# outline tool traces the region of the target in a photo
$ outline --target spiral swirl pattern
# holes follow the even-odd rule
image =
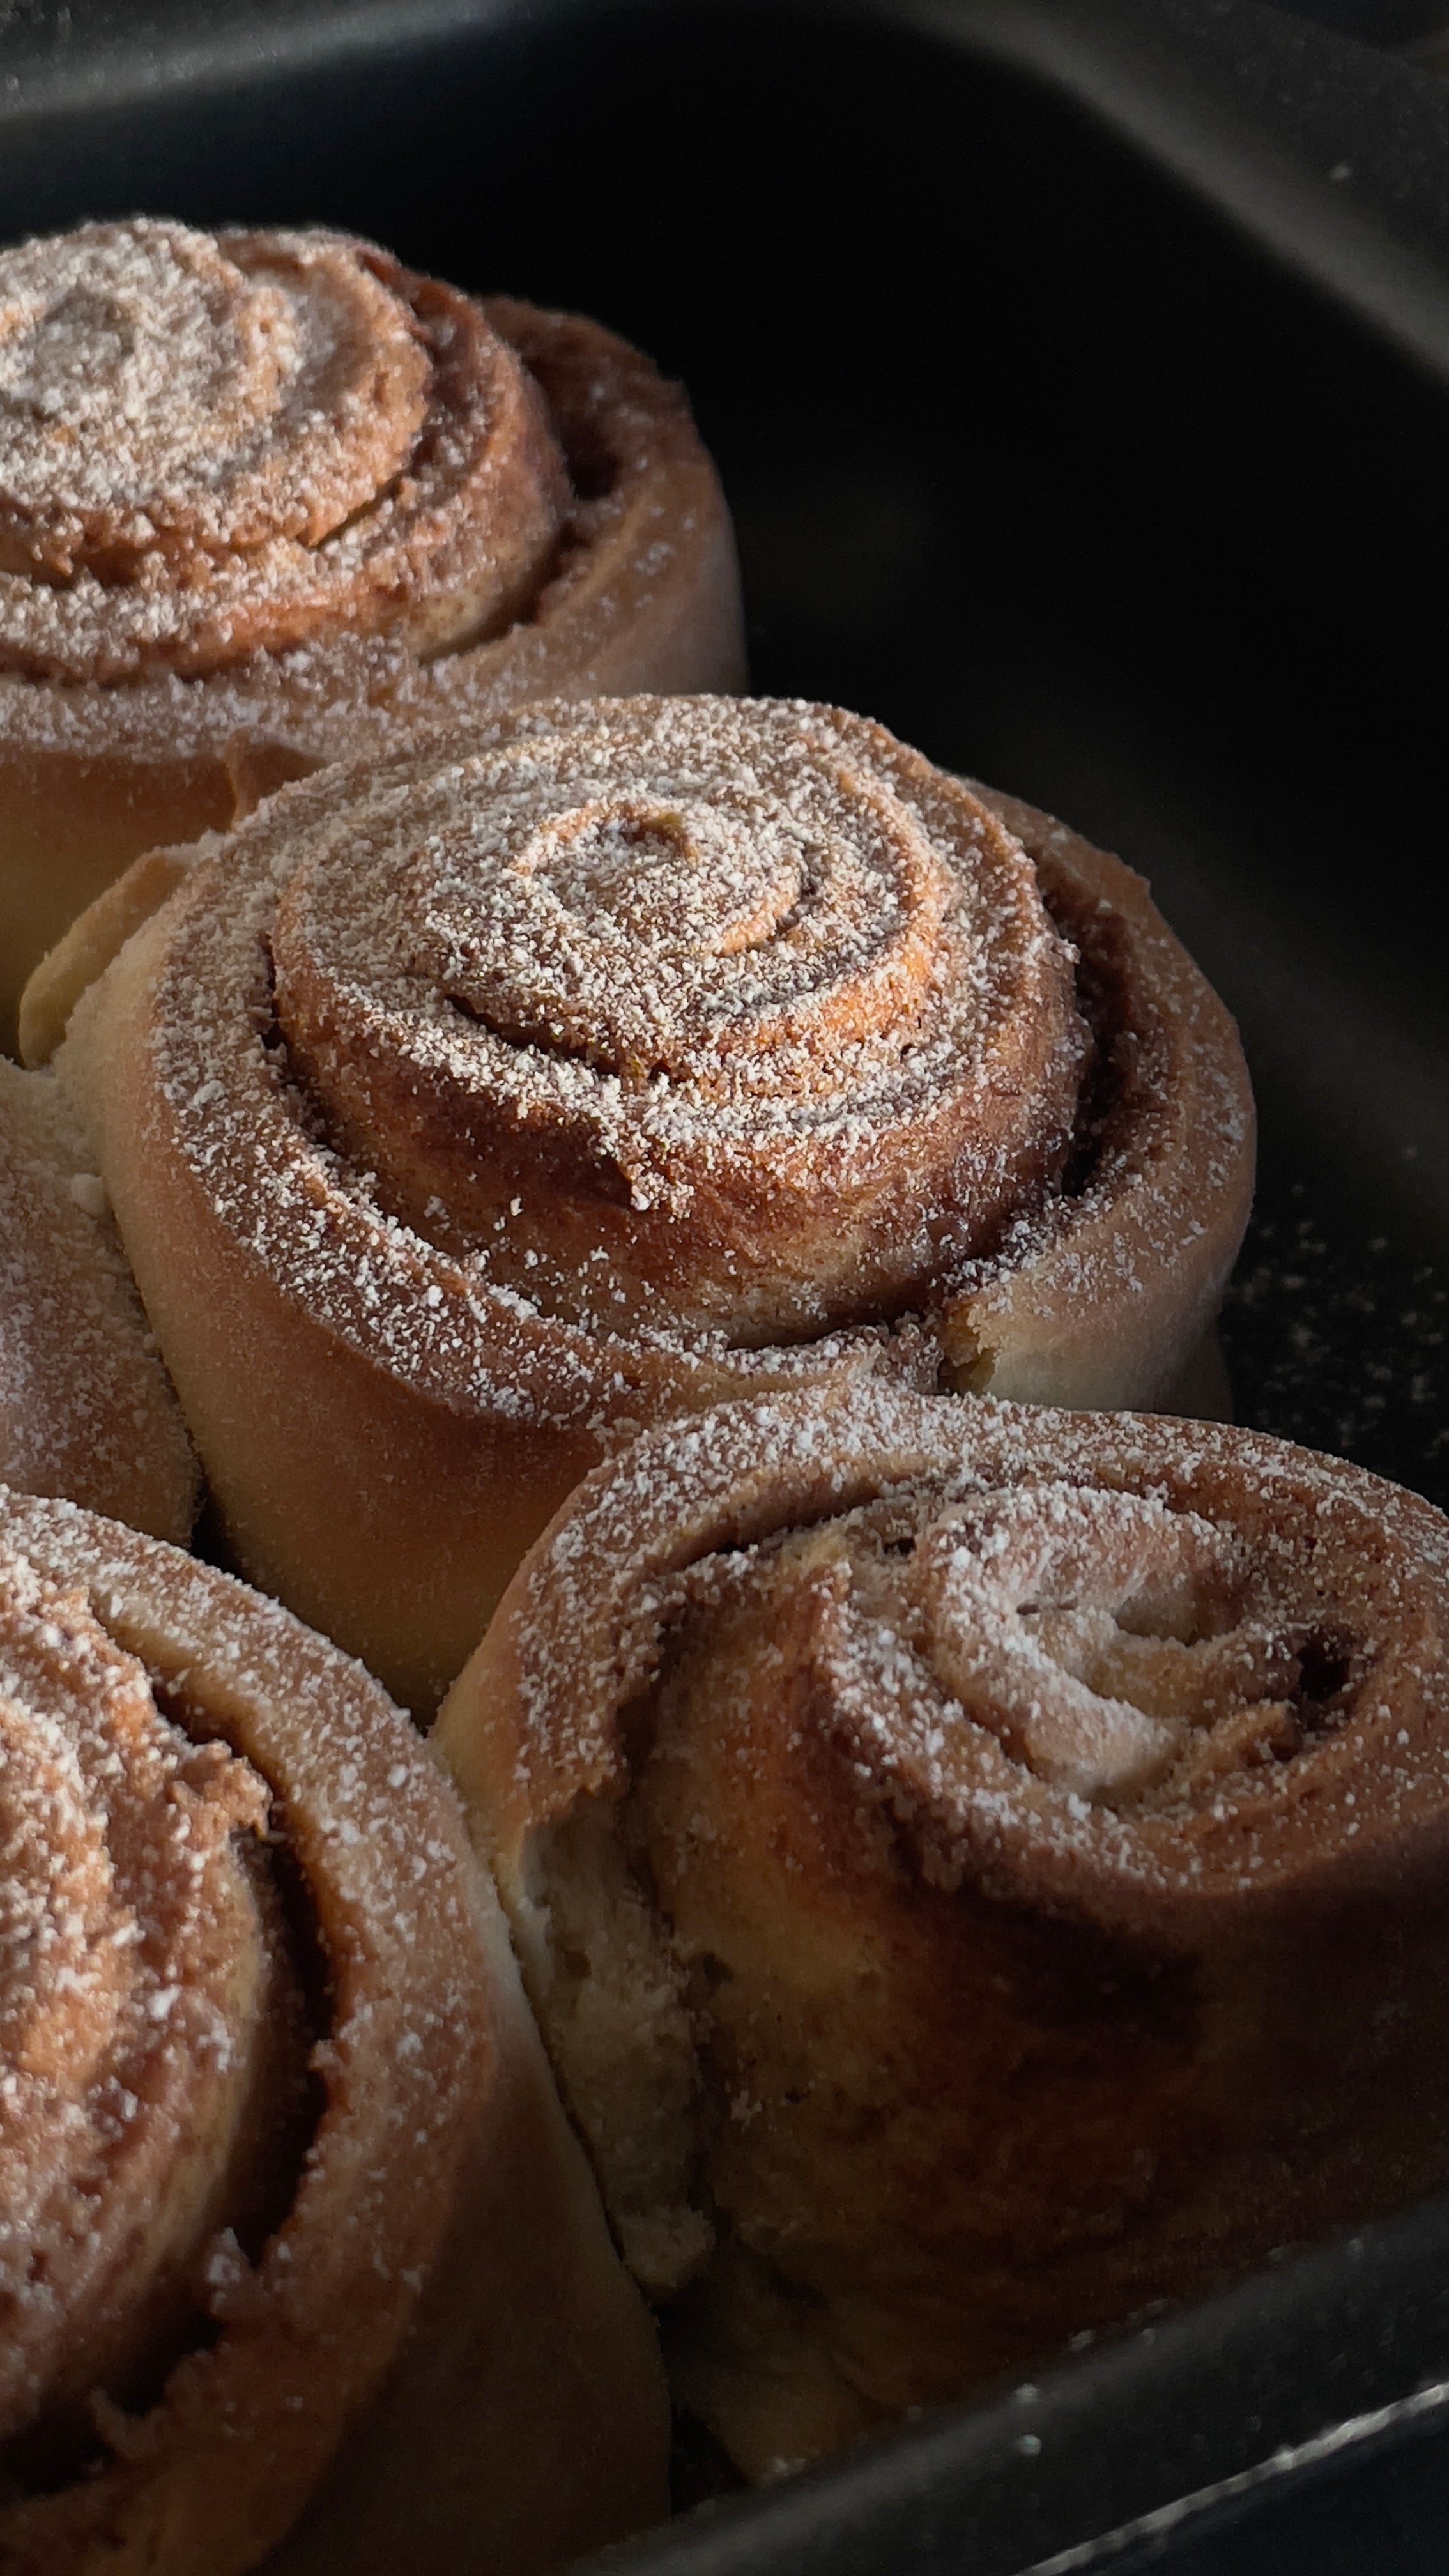
[[[631,2262],[676,2305],[677,2384],[751,2472],[816,2453],[904,2406],[937,2403],[1056,2350],[1069,2334],[1245,2271],[1290,2231],[1307,2236],[1443,2183],[1443,2096],[1422,2097],[1424,2054],[1449,1937],[1441,1880],[1449,1838],[1449,1525],[1426,1505],[1340,1463],[1218,1426],[951,1405],[881,1389],[773,1397],[654,1431],[588,1481],[521,1568],[486,1641],[446,1701],[436,1736],[498,1870],[533,1994]]]
[[[864,719],[798,703],[648,698],[529,708],[410,760],[293,781],[193,865],[71,1014],[62,1075],[93,1135],[127,1250],[240,1565],[365,1659],[418,1710],[457,1672],[522,1551],[611,1435],[765,1385],[871,1375],[1088,1405],[1170,1398],[1216,1307],[1251,1189],[1251,1099],[1233,1027],[1127,869],[1022,808],[1008,816]],[[414,1572],[399,1578],[400,1524]]]
[[[92,2566],[111,2554],[170,2576],[249,2567],[296,2517],[347,2425],[393,2363],[449,2217],[492,2057],[470,1865],[451,1810],[409,1729],[373,1684],[269,1602],[110,1521],[0,1489],[0,2558],[20,2576]],[[427,1848],[425,1892],[411,1861]]]
[[[393,633],[418,651],[435,651],[506,625],[542,578],[568,504],[568,477],[535,384],[469,298],[406,271],[380,251],[321,231],[206,235],[173,223],[97,224],[0,254],[0,664],[47,680],[116,680],[160,670],[196,676],[321,635]]]
[[[806,707],[643,701],[527,717],[495,748],[362,781],[350,794],[288,805],[270,837],[287,870],[271,939],[278,1028],[327,1135],[377,1180],[389,1211],[564,1317],[618,1323],[653,1311],[758,1342],[860,1320],[901,1304],[931,1271],[990,1248],[1009,1219],[1036,1205],[1062,1171],[1088,1042],[1072,1000],[1069,954],[1051,928],[1026,857],[992,816],[861,721]],[[912,1204],[901,1205],[900,1172],[909,1160]]]
[[[241,2124],[268,2126],[266,2015],[284,2011],[285,1989],[233,1837],[266,1832],[271,1801],[263,1781],[219,1744],[193,1747],[159,1716],[144,1669],[108,1638],[81,1593],[60,1591],[12,1555],[3,1562],[0,1832],[6,1861],[0,1915],[0,2042],[9,2074],[0,2094],[0,2161],[5,2219],[0,2236],[0,2292],[8,2314],[0,2376],[0,2441],[11,2439],[96,2384],[127,2394],[127,2378],[170,2322],[186,2267],[237,2208],[216,2209],[218,2187],[243,2204]]]

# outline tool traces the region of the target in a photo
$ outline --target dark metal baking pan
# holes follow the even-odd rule
[[[687,381],[738,513],[759,687],[836,698],[882,717],[934,756],[1048,804],[1135,862],[1240,1017],[1264,1113],[1261,1200],[1225,1320],[1240,1414],[1449,1497],[1449,1075],[1442,1008],[1449,905],[1442,804],[1449,411],[1449,91],[1401,61],[1254,0],[898,0],[898,5],[486,5],[486,0],[17,0],[0,22],[0,233],[137,208],[206,219],[331,220],[376,234],[420,267],[600,314]],[[1449,2212],[1437,2206],[1284,2261],[1217,2300],[1071,2358],[1025,2395],[919,2425],[772,2493],[713,2506],[609,2561],[621,2571],[1010,2576],[1127,2568],[1400,2576],[1449,2564]],[[1424,13],[1325,4],[1321,14],[1404,43]]]

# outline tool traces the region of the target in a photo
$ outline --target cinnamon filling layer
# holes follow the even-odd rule
[[[0,2481],[13,2495],[69,2481],[102,2444],[124,2444],[124,2416],[146,2411],[181,2354],[210,2340],[216,2301],[232,2295],[289,2205],[317,2108],[307,2068],[325,2013],[314,1944],[274,1839],[270,1790],[253,1768],[206,1734],[205,1712],[158,1691],[137,1659],[115,1644],[80,1590],[62,1589],[11,1558],[0,1616],[0,1838],[0,2029],[6,2071],[0,2093]]]
[[[1153,1817],[1177,1841],[1224,1804],[1273,1816],[1292,1760],[1350,1722],[1375,1660],[1366,1645],[1328,1624],[1309,1569],[1295,1579],[1223,1526],[1156,1498],[1049,1481],[1016,1494],[951,1497],[910,1487],[824,1525],[696,1563],[673,1591],[673,1625],[657,1685],[618,1720],[631,1771],[623,1795],[587,1801],[532,1840],[528,1886],[549,1912],[554,1984],[545,2013],[570,2101],[591,2142],[628,2258],[651,2289],[671,2293],[707,2264],[719,2229],[811,2293],[864,2295],[873,2261],[896,2262],[886,2226],[849,2226],[834,2253],[821,2247],[854,2204],[879,2214],[899,2198],[916,2114],[945,2117],[932,2029],[950,2025],[943,1997],[1022,1935],[1011,1896],[981,1909],[979,1833],[993,1803],[1070,1835],[1074,1817]],[[942,2202],[928,2233],[947,2235],[981,2182],[966,2134],[989,2110],[962,2076],[960,2172],[936,2128],[920,2140]],[[1065,1937],[1114,1992],[1142,1978],[1133,1950],[1081,1925]],[[1157,1998],[1173,2029],[1183,2000],[1168,1981]],[[1132,2079],[1130,2050],[1110,2084]]]

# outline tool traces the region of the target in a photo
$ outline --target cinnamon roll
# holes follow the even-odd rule
[[[0,1058],[0,1480],[22,1490],[62,1496],[183,1546],[190,1536],[198,1494],[198,1465],[111,1220],[106,1194],[78,1123],[51,1077],[19,1070]]]
[[[280,1610],[172,1550],[75,1508],[0,1492],[0,1709],[5,1847],[0,2106],[0,2560],[18,2576],[144,2567],[155,2576],[224,2576],[254,2566],[316,2500],[276,2566],[306,2576],[330,2567],[540,2569],[659,2510],[666,2427],[653,2333],[612,2252],[597,2201],[549,2080],[497,1914],[442,1778],[375,1683]]]
[[[1209,1325],[1244,1222],[1251,1183],[1251,1102],[1233,1025],[1124,867],[1034,816],[1031,850],[986,802],[863,719],[794,703],[645,699],[523,712],[420,758],[291,784],[194,866],[76,1006],[58,1063],[85,1112],[129,1252],[242,1569],[365,1659],[410,1706],[426,1708],[463,1661],[524,1547],[604,1446],[650,1420],[792,1380],[872,1376],[1103,1406],[1163,1397]]]
[[[944,2402],[1049,2358],[1072,2335],[1223,2283],[1285,2244],[1390,2210],[1449,2180],[1449,2077],[1439,2040],[1449,1928],[1449,1522],[1423,1502],[1358,1469],[1231,1427],[928,1400],[884,1387],[777,1395],[655,1430],[585,1482],[520,1569],[485,1641],[444,1704],[435,1737],[495,1868],[530,1992],[629,2262],[662,2299],[676,2387],[751,2475],[816,2456],[908,2407]]]
[[[406,269],[374,246],[321,230],[199,232],[172,222],[99,223],[0,253],[0,1043],[28,970],[103,885],[145,848],[226,825],[235,811],[228,758],[260,736],[295,766],[406,746],[417,726],[541,697],[637,688],[739,686],[744,668],[737,581],[727,511],[682,397],[642,357],[593,323],[499,298],[483,303]]]

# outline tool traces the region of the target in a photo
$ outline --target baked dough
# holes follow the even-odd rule
[[[654,2334],[611,2249],[595,2193],[553,2091],[490,1890],[467,1847],[452,1798],[407,1722],[366,1675],[272,1603],[171,1549],[74,1507],[0,1492],[0,1725],[6,1843],[0,2261],[8,2315],[0,2375],[0,2561],[20,2576],[221,2576],[253,2567],[293,2524],[350,2435],[356,2444],[281,2563],[295,2576],[350,2570],[541,2570],[663,2512],[667,2423]]]
[[[1252,1179],[1252,1102],[1233,1024],[1127,869],[1039,816],[1018,815],[1031,848],[988,803],[862,718],[786,701],[642,699],[522,711],[408,760],[289,784],[193,865],[74,1007],[57,1068],[87,1123],[144,1296],[241,1568],[365,1659],[412,1708],[428,1709],[468,1653],[522,1550],[601,1450],[650,1420],[790,1381],[874,1377],[1098,1407],[1165,1400],[1209,1327],[1245,1221]],[[77,927],[90,969],[108,944]]]
[[[1426,1503],[1344,1463],[1229,1426],[931,1400],[876,1386],[775,1396],[654,1430],[583,1484],[521,1567],[483,1643],[446,1700],[434,1735],[497,1874],[533,2001],[630,2264],[664,2309],[673,2385],[753,2477],[813,2458],[901,2413],[1034,2372],[1072,2337],[1247,2274],[1277,2248],[1397,2209],[1449,2180],[1449,2083],[1439,2042],[1449,1925],[1449,1523]]]
[[[639,354],[593,323],[499,298],[483,303],[407,270],[373,245],[323,230],[206,232],[143,220],[90,225],[0,254],[0,1044],[10,1045],[24,977],[80,910],[138,853],[230,822],[235,758],[260,739],[305,764],[405,747],[429,723],[465,720],[532,697],[658,687],[737,687],[743,679],[742,622],[729,516],[683,399]]]

